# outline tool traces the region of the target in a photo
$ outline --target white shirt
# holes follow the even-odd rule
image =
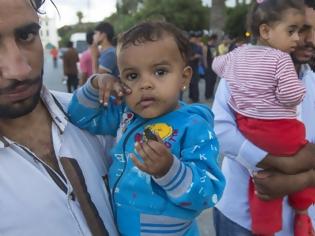
[[[39,236],[43,235],[48,236],[90,236],[91,232],[82,213],[79,203],[71,197],[72,187],[67,178],[63,182],[66,187],[67,191],[62,191],[52,179],[38,157],[28,149],[4,137],[0,136],[0,213],[1,217],[0,224],[0,235],[11,236]],[[53,119],[52,126],[52,134],[53,144],[58,163],[63,174],[66,178],[62,165],[60,161],[60,157],[66,157],[75,159],[81,168],[87,188],[87,190],[110,236],[114,235],[118,235],[115,227],[110,204],[104,182],[102,178],[107,172],[107,168],[104,156],[106,147],[103,144],[108,142],[93,136],[84,131],[79,129],[68,122],[63,112],[59,109],[51,95],[47,89],[43,88],[41,96]],[[64,106],[69,100],[65,94],[57,94],[56,97]],[[33,135],[37,135],[35,130]]]
[[[221,80],[217,90],[214,103],[212,108],[215,115],[215,131],[219,140],[221,151],[225,155],[222,165],[222,171],[226,178],[226,187],[222,197],[216,207],[228,218],[247,229],[251,230],[251,220],[249,212],[248,197],[248,191],[250,172],[255,169],[257,164],[268,154],[257,147],[243,136],[237,128],[234,113],[228,105],[230,94],[225,80]],[[298,115],[306,127],[306,137],[309,142],[315,143],[315,75],[307,65],[302,67],[300,77],[306,88],[306,92],[304,100],[298,109],[301,112]],[[275,235],[280,236],[284,236],[293,235],[293,221],[294,213],[291,207],[288,205],[287,198],[284,198],[283,207],[283,230]],[[315,226],[315,206],[309,207],[309,213]]]

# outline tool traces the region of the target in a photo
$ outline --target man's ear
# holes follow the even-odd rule
[[[259,30],[260,36],[263,40],[269,40],[270,36],[270,26],[267,24],[262,24],[259,26]]]
[[[182,88],[183,92],[187,87],[188,89],[190,82],[192,78],[193,71],[191,67],[190,66],[186,66],[183,70],[182,78],[183,78]]]

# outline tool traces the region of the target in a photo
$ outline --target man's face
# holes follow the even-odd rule
[[[15,118],[25,115],[32,111],[38,103],[40,98],[40,92],[42,84],[43,52],[42,45],[39,36],[39,26],[37,14],[28,0],[0,0],[0,85],[0,119]]]
[[[95,31],[94,35],[93,36],[93,43],[97,45],[100,45],[104,39],[105,35],[105,34],[99,31]]]
[[[300,64],[308,63],[311,59],[315,53],[315,10],[311,8],[307,7],[305,9],[305,23],[301,31],[300,35],[300,39],[298,43],[297,49],[293,52],[292,56],[295,63]]]

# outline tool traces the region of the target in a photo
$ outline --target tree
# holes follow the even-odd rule
[[[139,7],[143,2],[143,0],[118,0],[116,5],[117,13],[119,14],[128,15],[136,13]]]
[[[227,18],[226,23],[224,29],[227,34],[233,38],[242,37],[244,37],[246,30],[246,19],[248,11],[248,5],[244,4],[240,4],[242,5],[237,6],[234,8],[228,8],[227,11]]]
[[[210,29],[217,32],[222,32],[224,28],[225,22],[226,17],[225,0],[212,0],[211,14],[210,21]]]
[[[76,14],[78,18],[78,23],[81,24],[82,22],[83,17],[83,13],[80,11],[79,10]]]
[[[165,20],[174,24],[180,28],[187,31],[192,30],[200,30],[208,28],[208,8],[203,6],[201,0],[160,0],[157,5],[157,0],[144,0],[142,8],[135,16],[138,21],[142,21],[148,19],[158,19]]]

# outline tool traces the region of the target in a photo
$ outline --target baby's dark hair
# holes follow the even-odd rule
[[[118,36],[118,40],[117,44],[118,50],[123,49],[131,45],[137,45],[142,44],[146,42],[153,42],[159,40],[166,35],[173,37],[177,45],[182,57],[186,64],[188,64],[189,55],[190,51],[189,41],[184,32],[172,24],[167,22],[161,21],[146,21],[135,26],[123,33]]]
[[[259,29],[260,25],[265,24],[271,24],[275,22],[280,21],[283,16],[284,11],[292,8],[301,11],[303,14],[306,1],[304,4],[304,0],[264,0],[261,4],[254,0],[252,4],[251,9],[249,12],[247,20],[248,27],[254,37],[256,38],[260,36]]]
[[[313,0],[304,0],[304,2],[307,8],[308,7],[313,8],[315,11],[315,1]]]

